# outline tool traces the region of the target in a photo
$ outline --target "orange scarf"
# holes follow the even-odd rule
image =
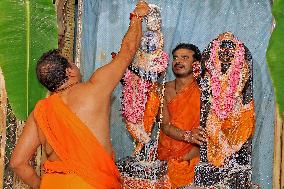
[[[206,129],[208,136],[207,153],[208,161],[215,166],[220,167],[224,165],[225,159],[241,149],[242,145],[253,135],[254,129],[255,120],[254,109],[254,101],[252,100],[249,104],[245,105],[240,105],[240,109],[239,113],[232,113],[228,118],[224,120],[220,120],[216,115],[212,109],[210,111],[207,120],[206,125]],[[238,103],[241,104],[241,102]]]
[[[92,133],[86,126],[64,103],[57,93],[47,98],[38,102],[34,111],[34,116],[37,124],[44,134],[47,140],[61,161],[52,163],[47,161],[45,167],[49,171],[67,173],[74,173],[83,178],[87,182],[94,187],[100,189],[120,188],[119,176],[119,172],[112,158],[98,141]]]
[[[196,81],[194,81],[177,94],[177,96],[168,103],[168,109],[170,117],[170,122],[180,129],[185,130],[191,130],[194,128],[198,128],[200,124],[200,91]],[[161,131],[159,140],[158,151],[158,155],[159,159],[163,160],[167,160],[175,158],[179,158],[187,153],[192,149],[193,145],[189,143],[175,140],[171,138],[166,135]]]

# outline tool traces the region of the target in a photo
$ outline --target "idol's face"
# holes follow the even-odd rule
[[[229,40],[224,40],[222,41],[221,41],[218,51],[218,56],[220,61],[224,63],[228,63],[232,61],[234,59],[236,50],[236,45],[233,41]]]
[[[154,32],[152,31],[148,31],[143,33],[143,36],[141,40],[141,48],[144,52],[148,53],[152,53],[158,49],[159,48],[159,44],[160,40],[158,35]]]

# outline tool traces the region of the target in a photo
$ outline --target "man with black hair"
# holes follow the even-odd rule
[[[149,10],[148,4],[140,0],[136,6],[135,10],[130,14],[130,26],[122,42],[120,51],[114,59],[109,63],[95,71],[89,80],[85,82],[81,82],[81,75],[77,66],[60,55],[58,50],[53,50],[44,54],[38,62],[37,69],[37,75],[39,80],[48,90],[52,92],[51,96],[38,102],[35,108],[28,118],[23,131],[14,150],[10,163],[14,171],[25,183],[34,188],[85,189],[97,188],[101,189],[120,188],[119,173],[113,160],[114,156],[110,138],[109,124],[110,104],[111,95],[116,86],[119,82],[139,47],[142,33],[142,20]],[[29,165],[29,161],[32,157],[40,145],[42,145],[47,156],[47,160],[43,166],[45,173],[42,178],[38,176],[33,168]]]
[[[158,148],[158,157],[159,159],[168,161],[168,173],[171,184],[173,188],[185,186],[190,184],[193,182],[195,165],[199,162],[199,149],[198,145],[200,145],[205,141],[204,134],[205,134],[203,130],[199,128],[200,112],[200,92],[197,84],[193,76],[193,69],[192,64],[201,61],[201,54],[198,48],[192,44],[180,43],[182,44],[177,45],[172,52],[173,58],[172,69],[176,77],[176,79],[165,84],[165,91],[162,122]]]

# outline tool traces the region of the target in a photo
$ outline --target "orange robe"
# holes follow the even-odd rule
[[[179,187],[187,185],[193,182],[194,176],[194,169],[195,165],[199,162],[199,157],[193,158],[190,162],[186,161],[175,160],[181,157],[188,153],[193,148],[192,144],[181,141],[174,140],[166,135],[161,131],[159,140],[158,151],[158,158],[162,160],[168,160],[169,164],[168,175],[169,175],[171,184],[175,187]],[[198,128],[200,124],[200,91],[197,83],[194,81],[177,94],[177,96],[169,102],[167,107],[169,112],[170,118],[170,122],[180,129],[185,130],[191,130],[194,128]]]
[[[42,179],[41,188],[81,188],[85,189],[90,188],[101,189],[120,188],[119,176],[119,172],[112,158],[82,121],[66,106],[58,94],[55,94],[47,98],[38,102],[34,111],[34,117],[38,126],[45,136],[47,141],[51,146],[61,161],[57,161],[51,162],[47,160],[44,164],[45,174]]]
[[[142,135],[146,135],[150,136],[151,134],[155,119],[158,113],[160,105],[160,99],[157,91],[158,87],[157,83],[155,83],[151,88],[147,96],[147,101],[145,107],[144,115],[143,120],[143,128],[139,128],[137,125],[134,130],[128,123],[126,126],[129,132],[134,139],[137,143],[135,148],[134,150],[134,154],[138,154],[144,146],[145,143],[141,140],[141,137]]]

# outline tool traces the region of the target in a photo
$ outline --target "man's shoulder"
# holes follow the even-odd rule
[[[53,99],[55,95],[59,95],[56,93],[49,93],[51,94],[47,94],[49,95],[45,97],[46,98],[41,99],[36,102],[34,110],[35,109],[40,108],[40,107],[45,106],[45,105],[48,101],[52,100],[52,97]]]
[[[93,92],[98,91],[103,92],[104,90],[103,86],[101,85],[100,85],[99,81],[95,80],[87,80],[87,81],[80,83],[80,87],[78,87],[79,91],[91,91]]]
[[[75,87],[70,89],[70,92],[66,93],[66,95],[61,97],[64,99],[64,98],[69,102],[76,101],[81,103],[85,102],[84,103],[91,105],[94,100],[99,101],[98,99],[103,100],[103,99],[107,99],[109,98],[111,94],[107,93],[105,88],[96,81],[92,81],[88,80],[79,84]],[[84,105],[82,104],[81,104],[82,106]]]
[[[173,81],[169,81],[165,83],[165,88],[168,89],[174,89],[175,81],[176,80],[171,80]]]
[[[166,99],[171,98],[174,92],[175,88],[175,84],[174,80],[170,81],[169,81],[165,83],[165,94],[164,94]]]
[[[49,95],[41,99],[36,102],[35,107],[39,105],[43,104],[51,98],[52,94],[50,95]]]

